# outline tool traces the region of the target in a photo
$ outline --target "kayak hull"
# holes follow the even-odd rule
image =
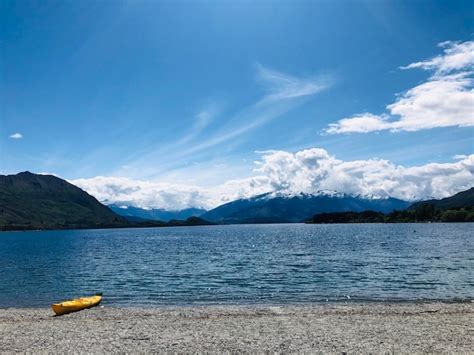
[[[68,301],[66,301],[52,305],[52,308],[56,315],[61,315],[78,311],[96,306],[100,304],[102,297],[97,295],[96,296],[79,298]]]

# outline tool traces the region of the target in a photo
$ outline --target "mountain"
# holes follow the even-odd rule
[[[432,205],[438,209],[454,209],[466,207],[474,207],[474,187],[472,187],[465,191],[460,192],[452,196],[445,198],[437,200],[438,199],[427,200],[415,203],[409,207],[411,209],[416,209],[424,205]]]
[[[175,219],[171,220],[166,223],[167,226],[194,226],[211,225],[215,225],[215,223],[211,222],[208,221],[198,217],[192,216],[183,221],[184,220],[177,220]]]
[[[237,200],[220,206],[203,214],[200,218],[217,223],[272,223],[301,222],[313,216],[314,214],[326,212],[338,212],[351,211],[358,212],[367,210],[371,210],[386,213],[394,210],[405,209],[411,204],[405,201],[394,198],[379,198],[372,196],[355,196],[347,194],[328,191],[321,191],[314,194],[301,194],[267,193],[251,198]]]
[[[190,208],[181,210],[171,211],[166,210],[162,209],[145,209],[137,207],[124,205],[112,204],[107,206],[116,213],[130,220],[130,217],[135,217],[139,219],[152,220],[168,221],[173,220],[185,220],[191,217],[198,217],[204,214],[206,210],[195,208]]]
[[[125,227],[149,227],[209,225],[213,223],[191,215],[203,211],[196,209],[190,209],[171,214],[179,217],[167,222],[134,216],[122,217],[103,205],[88,193],[60,178],[50,175],[39,175],[28,172],[23,172],[16,175],[0,175],[0,230],[66,229]]]
[[[450,197],[439,200],[431,200],[415,203],[405,210],[397,210],[386,214],[379,212],[370,211],[356,212],[347,212],[325,213],[315,214],[307,223],[403,223],[426,222],[474,222],[474,188],[471,189],[464,191]]]
[[[50,175],[39,175],[28,172],[23,172],[16,175],[0,175],[0,230],[31,229],[99,228],[108,227],[118,227],[127,226],[127,221],[100,203],[93,197],[79,188],[57,177]]]

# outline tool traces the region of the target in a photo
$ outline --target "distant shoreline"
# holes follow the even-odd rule
[[[474,303],[447,303],[433,302],[429,303],[382,303],[269,306],[219,306],[152,308],[95,308],[55,318],[51,309],[0,309],[0,348],[7,352],[39,351],[43,352],[148,352],[265,352],[375,352],[472,352],[472,320],[474,313]]]
[[[202,222],[196,223],[189,223],[189,218],[188,220],[182,221],[174,220],[166,222],[158,221],[151,221],[135,223],[130,222],[125,225],[123,224],[107,226],[84,226],[72,227],[44,228],[26,228],[14,226],[9,228],[4,226],[0,229],[0,232],[23,231],[56,231],[79,230],[86,230],[109,229],[119,229],[142,228],[151,228],[174,227],[189,227],[204,226],[215,225],[217,224],[202,220]]]
[[[53,231],[65,231],[88,230],[126,229],[135,229],[177,227],[192,227],[215,226],[228,226],[251,225],[299,225],[303,224],[312,225],[344,225],[351,224],[355,225],[360,224],[385,224],[383,225],[392,224],[453,224],[474,223],[474,222],[454,222],[432,221],[423,221],[401,222],[353,222],[333,223],[329,222],[323,223],[316,223],[309,221],[307,222],[292,222],[260,223],[254,223],[216,224],[218,223],[211,224],[189,225],[148,225],[126,226],[97,227],[71,228],[39,229],[0,229],[0,233],[5,232],[30,232]]]

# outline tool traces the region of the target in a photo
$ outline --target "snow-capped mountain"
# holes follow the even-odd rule
[[[306,220],[317,213],[332,212],[353,211],[358,212],[367,210],[371,210],[383,212],[390,212],[396,209],[398,210],[407,208],[411,203],[409,202],[390,197],[385,197],[373,195],[365,196],[358,195],[358,196],[332,191],[318,191],[314,193],[273,192],[260,195],[250,198],[237,200],[220,206],[207,212],[201,216],[204,219],[218,223],[257,223],[300,222]]]
[[[129,217],[141,219],[153,220],[157,220],[167,222],[174,219],[179,220],[185,220],[190,217],[198,217],[207,211],[206,210],[195,208],[189,208],[182,210],[170,211],[162,209],[154,209],[150,208],[148,209],[137,207],[119,204],[112,204],[107,206],[116,213],[124,217]]]

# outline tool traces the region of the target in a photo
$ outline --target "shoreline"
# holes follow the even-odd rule
[[[447,299],[359,299],[353,297],[349,299],[345,297],[337,300],[332,299],[330,300],[304,301],[274,302],[267,302],[257,303],[253,302],[245,303],[197,303],[153,304],[115,304],[102,301],[98,307],[112,309],[158,310],[185,309],[219,308],[223,307],[234,308],[257,308],[280,307],[284,308],[291,307],[334,307],[345,306],[352,307],[369,306],[373,305],[378,306],[402,306],[406,305],[419,306],[436,304],[441,305],[472,304],[474,307],[474,299],[469,298],[461,299],[459,298]],[[43,305],[7,306],[0,306],[0,311],[11,310],[41,310],[50,309],[50,305]],[[54,301],[60,302],[61,300]]]
[[[123,226],[114,226],[73,228],[69,227],[61,228],[29,229],[0,229],[0,233],[5,232],[30,232],[73,231],[96,230],[111,230],[118,229],[116,230],[130,229],[165,228],[188,227],[206,227],[215,226],[219,227],[228,226],[253,225],[330,225],[371,225],[380,224],[384,225],[391,224],[451,224],[461,224],[474,223],[473,221],[410,221],[408,222],[348,222],[332,223],[328,222],[324,223],[304,222],[286,222],[264,223],[222,223],[222,224],[210,222],[209,224],[191,224],[187,225],[173,224],[166,224],[167,222],[163,225],[145,225]]]
[[[439,302],[417,303],[343,303],[280,305],[231,305],[163,307],[110,307],[106,305],[58,317],[53,316],[51,308],[12,308],[0,309],[0,350],[8,352],[40,351],[65,352],[143,352],[147,351],[164,352],[301,352],[379,352],[386,351],[409,352],[472,352],[474,302],[453,303]]]

